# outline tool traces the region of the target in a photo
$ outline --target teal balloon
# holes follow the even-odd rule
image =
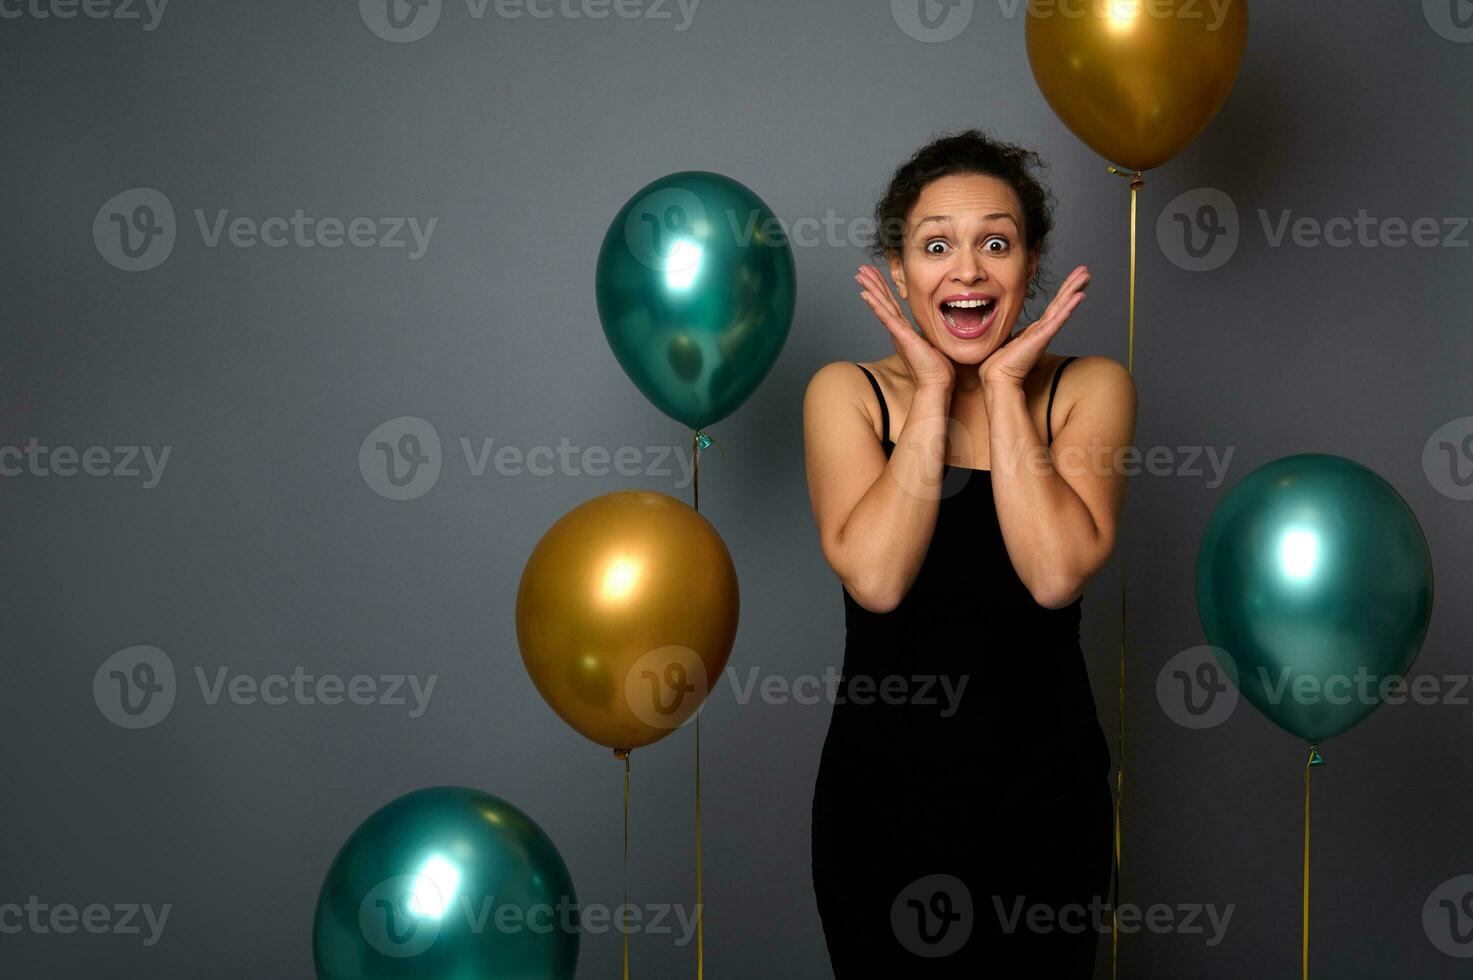
[[[408,793],[371,814],[353,833],[333,861],[319,895],[314,922],[314,962],[318,980],[490,980],[574,978],[579,946],[576,895],[567,869],[552,841],[527,815],[502,799],[469,787],[439,786]]]
[[[1413,664],[1428,629],[1433,599],[1433,575],[1427,541],[1411,508],[1392,486],[1373,471],[1347,458],[1323,454],[1300,454],[1275,460],[1246,475],[1216,506],[1201,542],[1196,566],[1196,594],[1201,625],[1225,672],[1248,700],[1279,727],[1312,743],[1343,733],[1371,713]]]
[[[642,188],[618,211],[603,240],[596,268],[596,300],[604,332],[617,361],[636,386],[662,412],[697,431],[728,416],[754,392],[772,367],[788,336],[796,301],[796,272],[792,250],[774,214],[758,196],[737,181],[716,173],[690,170],[661,177]]]

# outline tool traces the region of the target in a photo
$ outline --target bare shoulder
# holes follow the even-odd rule
[[[863,382],[863,376],[852,361],[833,361],[825,364],[816,371],[809,380],[805,394],[805,402],[810,403],[814,400],[827,402],[836,396],[843,396],[849,393],[858,391],[855,381]]]
[[[1126,367],[1112,358],[1100,355],[1084,355],[1076,358],[1060,376],[1056,396],[1065,419],[1081,406],[1091,415],[1104,415],[1128,418],[1133,424],[1136,410],[1137,392],[1133,377]]]
[[[837,361],[826,363],[810,378],[804,398],[805,425],[811,433],[819,426],[847,426],[847,419],[857,419],[862,426],[872,431],[877,442],[883,427],[883,409],[861,367],[869,371],[881,386],[887,400],[893,402],[905,378],[896,379],[894,368],[885,360],[873,362]]]
[[[863,375],[851,361],[834,361],[825,364],[818,369],[809,380],[804,397],[804,414],[811,420],[816,415],[837,412],[843,404],[862,405],[862,392],[859,386],[868,387]]]
[[[1060,388],[1071,381],[1075,393],[1087,393],[1097,396],[1114,397],[1127,396],[1134,398],[1135,386],[1132,375],[1124,365],[1112,358],[1100,355],[1084,355],[1075,358],[1061,380]]]

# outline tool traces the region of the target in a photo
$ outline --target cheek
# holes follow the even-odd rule
[[[1025,261],[1014,256],[995,261],[992,266],[992,270],[996,278],[1005,283],[1011,288],[1021,287],[1025,282],[1027,269]]]
[[[920,265],[906,267],[906,276],[908,300],[921,305],[927,305],[939,282],[940,276],[938,272],[934,267]]]

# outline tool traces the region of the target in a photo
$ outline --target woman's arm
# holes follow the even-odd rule
[[[868,610],[881,613],[894,610],[912,586],[931,542],[938,512],[951,394],[951,384],[939,382],[917,386],[903,429],[888,462],[865,408],[863,392],[871,390],[860,369],[848,361],[826,364],[811,379],[804,397],[804,448],[809,493],[824,556],[854,600]]]
[[[1022,385],[994,380],[984,391],[990,429],[993,494],[1003,537],[1015,570],[1040,606],[1059,609],[1077,599],[1112,554],[1127,481],[1118,464],[1118,451],[1133,442],[1137,402],[1133,378],[1121,364],[1106,357],[1082,357],[1068,367],[1072,385],[1079,393],[1062,427],[1056,431],[1051,449],[1042,445],[1028,413]]]

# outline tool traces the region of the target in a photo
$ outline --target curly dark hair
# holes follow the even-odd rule
[[[1026,249],[1038,249],[1040,267],[1028,286],[1025,300],[1036,296],[1053,223],[1054,195],[1029,167],[1046,168],[1048,163],[1036,152],[996,138],[975,128],[963,131],[943,134],[933,139],[894,171],[885,193],[876,204],[874,216],[877,231],[866,249],[872,258],[880,261],[901,250],[906,219],[925,186],[935,180],[957,174],[978,174],[996,177],[1011,185],[1021,202],[1024,221],[1022,228]]]

